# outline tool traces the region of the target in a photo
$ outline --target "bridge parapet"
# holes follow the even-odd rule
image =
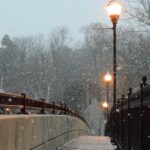
[[[5,150],[55,150],[60,146],[78,136],[83,135],[87,135],[89,134],[89,130],[86,124],[81,120],[77,118],[71,116],[63,115],[3,115],[1,116],[0,117],[0,135],[1,139],[0,142],[0,149]]]

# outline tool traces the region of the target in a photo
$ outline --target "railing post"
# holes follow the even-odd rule
[[[68,116],[68,106],[66,106],[66,113]]]
[[[64,113],[66,116],[67,112],[67,107],[65,103],[64,109]]]
[[[123,131],[124,130],[123,127],[124,123],[123,125],[123,104],[125,97],[126,96],[122,95],[120,107],[120,111],[121,115],[120,113],[121,117],[120,115],[121,125],[121,148],[123,149],[124,142],[124,138]]]
[[[55,102],[53,102],[52,111],[53,114],[55,114]]]
[[[25,93],[21,93],[21,94],[23,97],[23,107],[21,111],[23,114],[27,114],[26,109],[26,94]]]
[[[116,138],[117,146],[119,146],[119,126],[120,128],[119,121],[119,111],[120,113],[119,108],[119,102],[120,104],[119,100],[119,98],[116,103],[116,111],[115,109],[116,113],[115,111],[116,115]]]
[[[111,121],[111,127],[112,125],[111,130],[111,134],[112,140],[111,138],[112,143],[115,143],[116,141],[116,136],[115,138],[116,132],[116,124],[115,115],[114,114],[116,114],[116,106],[114,105],[112,109],[112,112],[113,116],[112,114]]]
[[[131,117],[130,104],[130,97],[132,93],[132,88],[129,88],[128,95],[127,108],[127,109],[128,123],[127,121],[128,125],[127,123],[128,135],[128,150],[132,149],[131,148],[131,132],[130,134],[131,130],[130,132]]]
[[[140,143],[141,141],[140,146],[140,150],[143,150],[143,83],[141,83],[140,86]]]
[[[45,100],[43,99],[40,100],[44,103],[42,103],[42,108],[41,113],[44,114],[45,114]]]
[[[61,108],[60,113],[62,116],[63,112],[63,103],[61,101],[60,106],[60,110]]]

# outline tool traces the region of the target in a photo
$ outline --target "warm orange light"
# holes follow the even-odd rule
[[[11,110],[8,108],[4,109],[8,112]]]
[[[107,82],[111,82],[112,81],[112,77],[110,73],[108,71],[104,77],[104,80]]]
[[[108,3],[107,7],[108,15],[110,16],[114,16],[114,15],[119,17],[121,13],[122,9],[122,7],[121,2],[113,0],[112,0]]]
[[[108,108],[108,103],[107,102],[103,102],[102,107],[104,108]]]

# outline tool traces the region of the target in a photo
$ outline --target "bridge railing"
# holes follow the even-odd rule
[[[25,93],[23,93],[20,95],[9,93],[2,93],[4,92],[0,93],[0,114],[44,114],[69,115],[80,119],[86,123],[87,124],[86,120],[80,115],[79,115],[77,111],[72,110],[65,104],[61,102],[60,103],[52,102],[47,102],[45,99],[37,100],[33,98],[29,97],[27,97]]]
[[[113,107],[109,115],[105,130],[105,134],[110,136],[111,137],[113,142],[117,144],[119,149],[124,150],[148,150],[150,146],[150,86],[145,82],[147,81],[146,77],[143,77],[142,81],[143,81],[140,85],[138,89],[135,90],[135,91],[130,88],[127,96],[122,95],[122,96]]]

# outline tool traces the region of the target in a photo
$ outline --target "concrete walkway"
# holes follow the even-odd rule
[[[108,137],[100,136],[102,137],[98,136],[83,136],[76,138],[68,143],[67,143],[58,150],[115,150],[116,148],[116,146],[113,146],[110,141],[110,138]]]

